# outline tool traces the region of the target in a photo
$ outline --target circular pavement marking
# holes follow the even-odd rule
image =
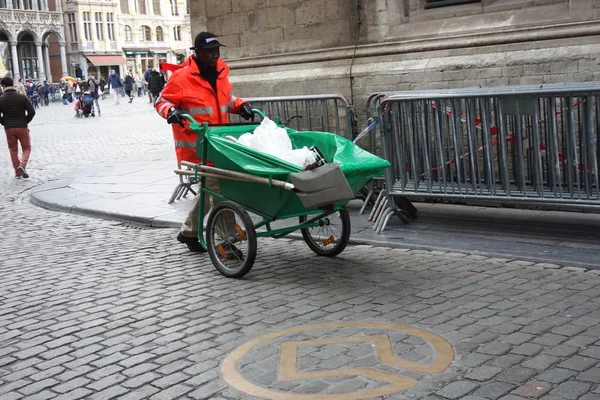
[[[221,369],[222,376],[230,385],[247,394],[277,400],[358,400],[387,395],[408,389],[417,385],[418,381],[411,377],[375,368],[345,368],[326,370],[300,371],[298,367],[298,349],[307,346],[314,347],[318,346],[350,344],[363,342],[370,343],[381,365],[424,374],[437,374],[446,370],[454,358],[452,346],[440,336],[426,330],[398,324],[362,322],[334,322],[300,326],[264,335],[245,343],[233,351],[224,359]],[[276,390],[258,385],[245,378],[238,368],[238,362],[256,347],[281,338],[320,329],[339,329],[341,328],[358,328],[387,331],[392,334],[403,334],[417,337],[432,345],[434,352],[432,362],[427,364],[399,358],[396,354],[389,334],[380,334],[318,338],[306,340],[289,340],[280,342],[278,374],[279,382],[292,381],[306,381],[349,376],[362,377],[388,383],[387,385],[375,388],[348,393],[319,394],[315,393],[307,394]]]

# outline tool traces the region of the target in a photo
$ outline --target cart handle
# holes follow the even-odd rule
[[[200,124],[189,114],[181,114],[181,118],[187,120],[192,124],[197,126],[198,128],[205,124]],[[266,118],[266,114],[264,114],[262,110],[258,109],[251,109],[251,111],[255,114],[256,114],[262,118]],[[190,128],[194,129],[194,126]],[[225,124],[223,125],[227,125],[229,124]]]

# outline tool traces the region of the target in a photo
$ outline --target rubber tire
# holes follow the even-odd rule
[[[208,218],[205,234],[206,242],[209,256],[216,269],[224,276],[232,278],[241,278],[249,272],[254,264],[257,252],[257,240],[256,233],[253,222],[245,209],[236,203],[229,201],[219,202],[211,212]],[[248,245],[248,254],[245,255],[245,259],[240,269],[236,273],[221,266],[221,262],[214,245],[211,235],[215,221],[215,217],[219,211],[224,209],[232,211],[242,219],[245,227]]]
[[[300,229],[304,240],[310,249],[319,256],[332,257],[336,256],[343,252],[349,242],[351,231],[351,222],[349,214],[346,208],[339,210],[341,223],[342,223],[342,232],[340,240],[337,246],[328,250],[323,249],[315,244],[310,233],[310,229],[308,228]],[[303,223],[307,220],[307,216],[299,216],[300,223]]]

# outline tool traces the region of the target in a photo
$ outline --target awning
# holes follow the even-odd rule
[[[122,65],[127,63],[126,59],[120,55],[85,55],[89,62],[95,66],[105,66],[118,65]]]

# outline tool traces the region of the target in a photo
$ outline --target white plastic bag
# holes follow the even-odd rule
[[[309,149],[305,147],[293,150],[291,141],[285,129],[279,127],[271,120],[265,117],[259,126],[255,129],[253,133],[247,133],[239,137],[237,142],[264,153],[271,155],[299,166],[303,168],[315,162],[315,158],[313,154]]]

